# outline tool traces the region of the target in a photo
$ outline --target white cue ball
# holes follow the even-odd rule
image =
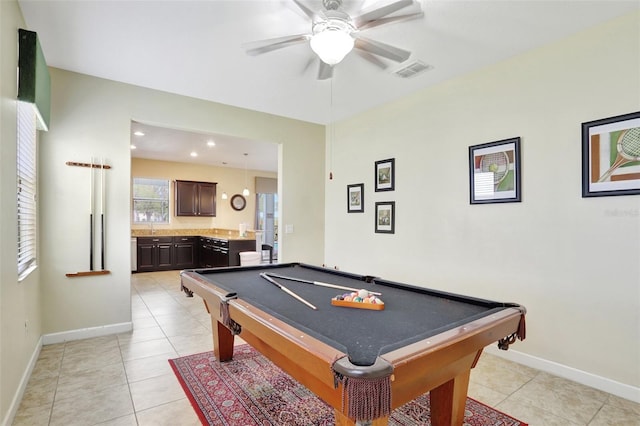
[[[367,290],[363,289],[362,289],[358,291],[358,296],[362,298],[363,299],[369,296],[369,292]]]

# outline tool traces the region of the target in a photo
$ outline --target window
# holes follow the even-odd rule
[[[36,266],[36,220],[37,216],[36,203],[37,176],[36,157],[36,113],[32,104],[18,101],[17,106],[17,224],[18,228],[17,253],[17,264],[19,281],[27,276]]]
[[[146,178],[137,178],[133,177],[133,223],[169,223],[169,180]]]

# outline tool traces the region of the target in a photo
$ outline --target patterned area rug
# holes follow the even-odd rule
[[[287,426],[334,425],[333,409],[293,379],[248,345],[235,346],[233,360],[225,363],[217,363],[212,352],[209,352],[168,360],[190,401],[204,425],[245,426],[260,425]],[[476,401],[468,397],[465,411],[465,426],[485,425],[500,426],[526,426],[526,424]],[[388,424],[395,426],[415,426],[430,425],[429,416],[429,398],[428,393],[393,411]]]

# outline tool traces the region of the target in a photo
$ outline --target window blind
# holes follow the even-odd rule
[[[36,113],[32,104],[18,101],[17,110],[17,224],[18,228],[17,253],[17,263],[19,279],[27,274],[36,264],[36,192],[37,188],[36,147]]]

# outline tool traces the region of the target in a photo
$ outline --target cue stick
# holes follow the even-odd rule
[[[105,268],[105,225],[104,221],[105,207],[105,203],[106,199],[105,194],[105,190],[106,186],[105,182],[104,163],[104,159],[102,156],[101,161],[101,269],[104,270]]]
[[[344,290],[359,291],[359,289],[328,283],[297,278],[293,277],[284,276],[276,274],[265,274],[271,277],[300,282],[326,287],[340,289]],[[383,295],[378,292],[373,292],[369,291],[369,295],[370,294],[378,296]]]
[[[93,218],[94,208],[94,204],[93,200],[94,196],[93,192],[94,190],[94,182],[93,157],[91,157],[90,164],[90,174],[91,172],[90,181],[90,267],[90,271],[94,271],[94,255],[93,251],[94,247],[94,222]]]
[[[315,310],[317,310],[317,308],[313,305],[304,299],[285,287],[280,284],[264,273],[260,273],[260,276],[274,285],[279,288],[286,293],[295,298],[306,305]]]

